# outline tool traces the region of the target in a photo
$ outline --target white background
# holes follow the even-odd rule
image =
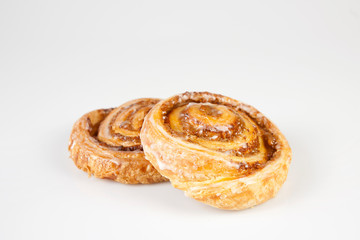
[[[68,0],[56,1],[36,0],[32,1],[0,0],[0,88],[1,128],[0,149],[0,239],[245,239],[359,239],[360,189],[359,127],[360,79],[360,0],[238,1],[90,1]],[[219,210],[185,197],[182,191],[172,188],[169,183],[137,186],[125,185],[107,180],[88,178],[87,174],[77,169],[68,156],[67,145],[72,125],[82,114],[98,108],[115,107],[129,100],[141,97],[166,97],[186,91],[205,90],[226,95],[253,105],[275,122],[288,139],[293,151],[293,159],[287,181],[274,199],[252,209],[241,211],[229,211]]]

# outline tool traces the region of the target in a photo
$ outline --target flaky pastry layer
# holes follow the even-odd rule
[[[69,141],[69,146],[70,156],[78,168],[96,177],[111,179],[121,183],[134,184],[140,183],[144,184],[168,181],[145,159],[140,140],[139,135],[143,120],[145,116],[152,106],[160,100],[156,99],[137,99],[126,103],[115,109],[101,109],[90,112],[84,115],[74,124]]]
[[[266,201],[275,196],[286,179],[291,158],[291,150],[286,139],[276,126],[255,108],[225,96],[204,92],[186,92],[161,101],[155,105],[145,118],[140,135],[146,157],[161,174],[169,179],[174,187],[181,189],[188,196],[217,208],[236,210],[248,208]]]

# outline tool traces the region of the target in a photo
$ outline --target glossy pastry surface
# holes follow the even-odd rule
[[[74,125],[70,136],[69,147],[70,155],[77,167],[94,176],[100,178],[108,178],[119,182],[132,184],[143,183],[151,183],[168,181],[145,159],[139,135],[144,118],[148,112],[160,99],[143,98],[130,101],[114,109],[101,109],[90,112],[82,116]]]
[[[164,100],[155,105],[146,117],[140,134],[146,157],[162,175],[169,178],[174,187],[184,190],[187,196],[203,202],[212,206],[224,209],[244,209],[261,203],[275,196],[286,178],[291,158],[291,151],[287,141],[275,125],[262,114],[254,108],[238,101],[221,95],[204,92],[187,92]]]

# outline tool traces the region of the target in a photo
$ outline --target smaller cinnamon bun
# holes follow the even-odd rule
[[[150,162],[145,159],[139,135],[145,115],[160,99],[143,98],[130,101],[114,109],[101,109],[89,112],[81,117],[74,125],[71,134],[68,148],[70,152],[70,156],[78,168],[96,177],[111,179],[121,183],[136,184],[141,183],[143,184],[167,181],[151,164]]]

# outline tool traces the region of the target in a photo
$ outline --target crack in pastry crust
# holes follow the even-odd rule
[[[275,195],[285,180],[291,158],[291,150],[285,138],[274,124],[254,108],[238,101],[221,95],[204,92],[186,92],[159,102],[149,113],[146,117],[141,132],[141,137],[146,157],[162,175],[170,179],[174,186],[185,191],[186,195],[216,207],[226,209],[242,209],[262,203]]]
[[[70,157],[72,158],[76,166],[89,174],[99,178],[105,178],[114,180],[123,183],[133,184],[142,183],[151,183],[167,181],[145,158],[143,153],[139,135],[144,118],[147,113],[159,100],[157,99],[137,99],[126,103],[117,108],[95,110],[84,115],[74,124],[71,134],[69,144]]]

